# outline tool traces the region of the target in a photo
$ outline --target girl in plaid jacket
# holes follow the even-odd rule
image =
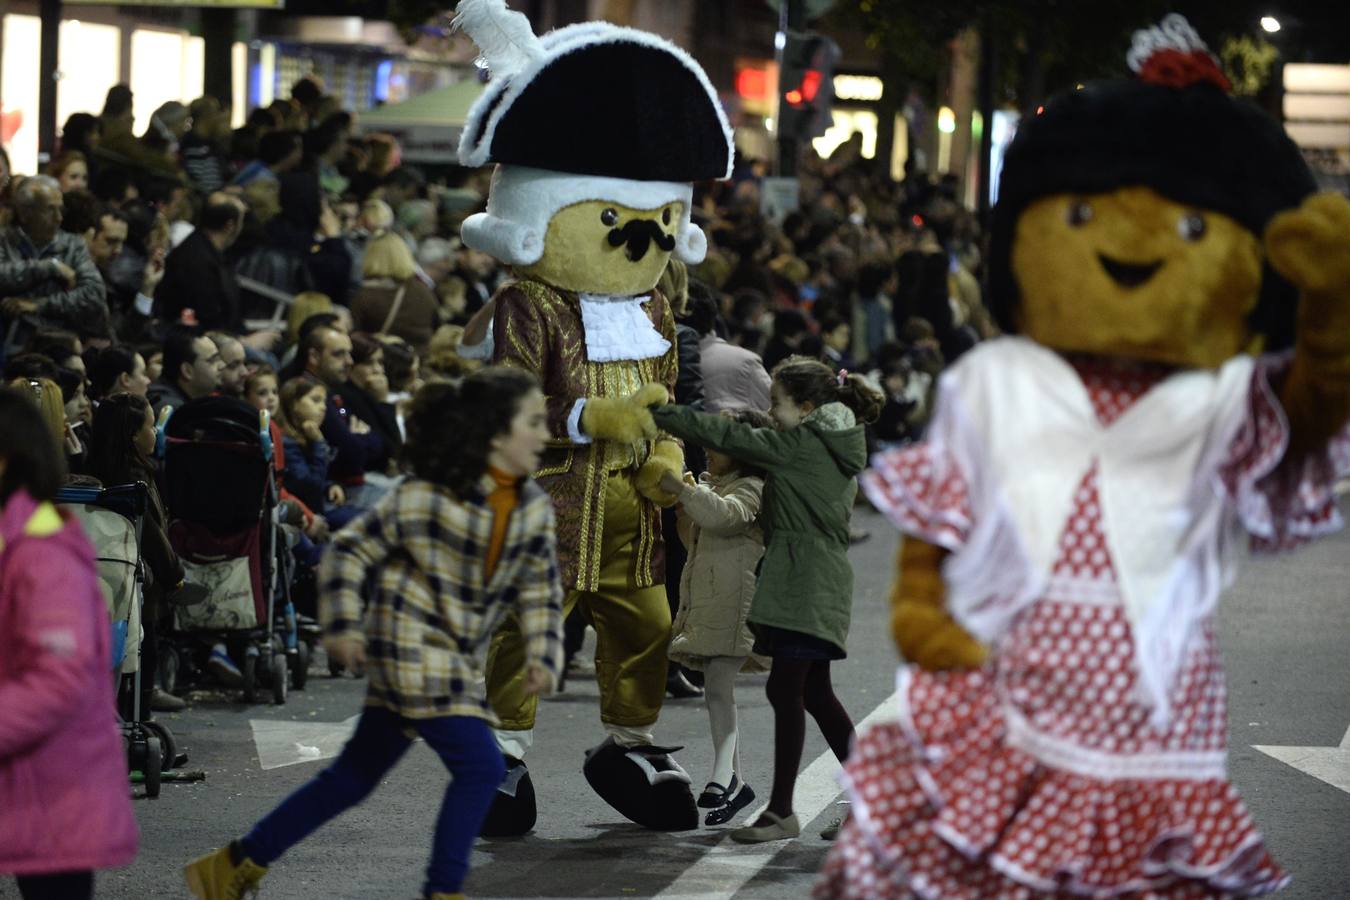
[[[549,436],[543,395],[531,374],[491,367],[466,378],[459,386],[439,383],[422,388],[413,403],[404,454],[413,474],[364,515],[339,532],[320,565],[321,607],[327,653],[346,667],[369,672],[368,696],[356,731],[336,761],[259,822],[247,836],[187,866],[188,885],[199,898],[232,897],[254,887],[273,861],[328,820],[363,800],[419,735],[440,755],[453,777],[438,819],[424,893],[435,900],[460,897],[471,848],[505,770],[490,728],[497,723],[485,695],[476,653],[509,612],[517,614],[527,645],[527,689],[534,694],[551,692],[561,664],[561,586],[556,562],[554,517],[550,498],[529,479]],[[374,589],[362,591],[373,572]]]

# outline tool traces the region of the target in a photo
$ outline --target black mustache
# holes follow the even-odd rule
[[[608,235],[608,241],[611,246],[616,247],[627,243],[626,254],[630,261],[637,262],[644,257],[651,243],[655,242],[659,249],[665,252],[673,251],[676,241],[674,236],[666,234],[655,220],[643,219],[632,219],[621,228],[613,228]]]

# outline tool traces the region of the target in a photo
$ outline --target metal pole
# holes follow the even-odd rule
[[[776,123],[778,134],[779,161],[778,174],[783,177],[795,177],[797,173],[797,165],[799,150],[799,142],[794,135],[782,133],[782,120],[781,97],[783,86],[779,84],[779,113]],[[805,0],[785,0],[780,7],[779,29],[785,45],[788,34],[803,31],[806,25]],[[783,69],[784,49],[779,47],[776,52],[776,59],[779,65],[780,79]]]
[[[38,123],[38,161],[40,166],[51,160],[56,150],[59,35],[62,7],[61,0],[41,0],[39,7],[40,21],[39,88]]]

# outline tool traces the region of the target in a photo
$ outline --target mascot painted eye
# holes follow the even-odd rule
[[[1087,201],[1079,200],[1071,203],[1066,211],[1066,220],[1072,227],[1082,227],[1091,221],[1093,217],[1093,208]]]
[[[1183,239],[1193,242],[1198,241],[1205,235],[1207,229],[1205,217],[1198,213],[1191,213],[1180,219],[1178,223],[1178,232]]]
[[[669,225],[671,221],[672,216],[670,208],[667,207],[662,210],[662,220],[663,224]]]
[[[618,221],[618,214],[616,210],[612,208],[606,208],[601,214],[600,218],[603,225],[610,227],[615,226]]]

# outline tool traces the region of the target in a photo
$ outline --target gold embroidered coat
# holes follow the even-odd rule
[[[506,284],[497,292],[494,319],[494,364],[518,367],[532,372],[540,381],[547,399],[549,427],[553,435],[534,478],[553,497],[557,519],[558,557],[565,589],[594,590],[598,587],[605,489],[608,476],[634,472],[650,455],[651,441],[628,446],[605,440],[579,445],[569,437],[568,420],[579,398],[628,395],[646,382],[660,382],[673,389],[678,369],[674,319],[667,301],[655,290],[644,307],[658,332],[671,344],[663,356],[635,361],[593,362],[588,358],[578,295],[536,281],[522,280]],[[633,574],[635,587],[649,587],[665,577],[659,507],[642,497],[638,544],[638,564]]]

